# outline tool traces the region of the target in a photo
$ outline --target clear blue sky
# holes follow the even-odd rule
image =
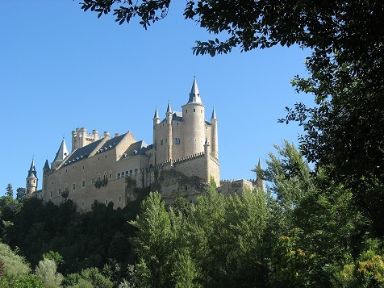
[[[187,100],[193,79],[196,75],[208,119],[214,105],[219,119],[219,149],[222,175],[223,179],[248,178],[255,177],[250,171],[260,158],[264,163],[275,144],[280,144],[286,139],[295,143],[301,130],[298,126],[278,124],[277,119],[285,115],[284,107],[289,106],[298,101],[311,102],[310,96],[296,94],[289,82],[295,74],[305,75],[304,61],[308,52],[295,47],[258,50],[247,53],[235,51],[228,55],[213,57],[192,55],[192,49],[195,40],[205,40],[210,36],[193,22],[184,20],[182,16],[183,1],[175,1],[167,18],[146,31],[135,23],[118,26],[110,15],[97,20],[96,14],[84,13],[77,1],[20,0],[16,1],[3,1],[0,11],[0,126],[0,195],[4,193],[7,184],[11,183],[14,188],[24,187],[26,175],[33,155],[35,160],[41,187],[42,179],[42,169],[45,159],[52,161],[63,136],[70,146],[72,130],[78,127],[113,133],[131,131],[137,139],[152,143],[152,117],[156,106],[163,117],[168,101],[177,112]]]

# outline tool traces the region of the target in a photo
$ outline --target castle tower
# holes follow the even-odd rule
[[[173,113],[170,104],[168,104],[166,115],[167,131],[167,136],[166,140],[167,144],[167,160],[172,160],[172,148],[173,142],[172,123],[172,117]]]
[[[85,128],[76,128],[76,130],[72,131],[72,152],[77,149],[85,146],[95,141],[99,140],[100,137],[98,132],[96,130],[92,130],[92,133],[87,133],[87,129]]]
[[[64,139],[63,139],[57,152],[54,160],[51,165],[52,170],[53,169],[56,169],[64,160],[69,154],[68,151],[66,144]]]
[[[33,193],[37,191],[38,180],[36,171],[35,164],[34,160],[32,160],[30,167],[29,171],[28,169],[28,174],[26,180],[26,195],[29,196]]]
[[[212,112],[211,119],[211,123],[212,127],[211,140],[212,146],[211,151],[211,155],[217,159],[218,159],[218,129],[216,113],[214,107]]]
[[[194,79],[190,94],[188,103],[182,106],[182,116],[184,120],[183,143],[184,141],[184,153],[186,156],[195,154],[200,153],[204,151],[205,135],[205,110],[200,95],[196,79]]]

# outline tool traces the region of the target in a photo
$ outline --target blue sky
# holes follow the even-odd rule
[[[155,108],[159,109],[160,115],[164,115],[168,101],[177,112],[188,98],[194,75],[197,79],[208,119],[214,105],[219,121],[219,152],[223,179],[250,178],[254,177],[251,170],[260,158],[264,163],[275,144],[281,144],[284,139],[297,143],[300,127],[276,123],[277,119],[285,116],[284,107],[299,101],[311,103],[311,96],[296,94],[290,83],[294,75],[306,75],[304,62],[308,52],[296,47],[287,48],[277,47],[270,49],[241,53],[237,50],[230,54],[213,57],[207,56],[193,56],[192,49],[195,40],[206,40],[210,36],[193,22],[182,18],[183,1],[175,1],[167,18],[151,27],[146,31],[135,23],[118,26],[110,15],[97,20],[96,14],[84,13],[77,1],[20,0],[3,2],[0,12],[0,125],[1,130],[0,153],[0,195],[4,193],[6,185],[10,183],[16,188],[25,186],[25,177],[33,156],[35,160],[41,185],[42,181],[42,169],[45,159],[52,161],[63,136],[70,146],[72,130],[78,127],[113,133],[131,131],[137,139],[152,143],[152,118]]]

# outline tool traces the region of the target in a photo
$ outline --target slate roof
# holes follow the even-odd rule
[[[63,166],[66,166],[73,163],[87,158],[92,152],[100,143],[103,139],[101,139],[87,145],[83,147],[79,148],[73,152],[65,162]]]
[[[99,154],[111,149],[112,149],[118,145],[124,137],[126,134],[126,133],[119,136],[112,138],[105,142],[103,146],[95,153],[98,154]]]
[[[147,151],[149,146],[143,141],[141,140],[130,145],[124,154],[124,158],[130,156],[140,155],[144,155],[146,151]]]

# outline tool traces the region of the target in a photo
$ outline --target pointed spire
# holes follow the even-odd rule
[[[217,119],[216,116],[215,108],[213,106],[212,116],[211,114],[211,119]]]
[[[256,187],[262,190],[265,190],[264,186],[263,175],[263,171],[261,165],[260,159],[259,158],[257,166],[252,171],[256,173],[256,182],[255,180]]]
[[[44,166],[43,171],[46,172],[44,171],[49,171],[50,169],[49,163],[48,160],[46,160]]]
[[[58,161],[62,161],[69,155],[67,147],[65,141],[65,139],[63,139],[60,145],[59,149],[56,154],[54,161],[54,162]]]
[[[32,159],[32,160],[29,171],[28,172],[28,177],[37,177],[35,165],[34,159]]]
[[[153,119],[159,119],[158,109],[156,109],[154,115]]]
[[[202,104],[202,102],[199,91],[196,79],[195,77],[194,80],[189,97],[189,99],[188,103],[197,103]]]
[[[166,110],[167,115],[168,113],[172,113],[172,109],[170,103],[168,102],[167,111]]]

